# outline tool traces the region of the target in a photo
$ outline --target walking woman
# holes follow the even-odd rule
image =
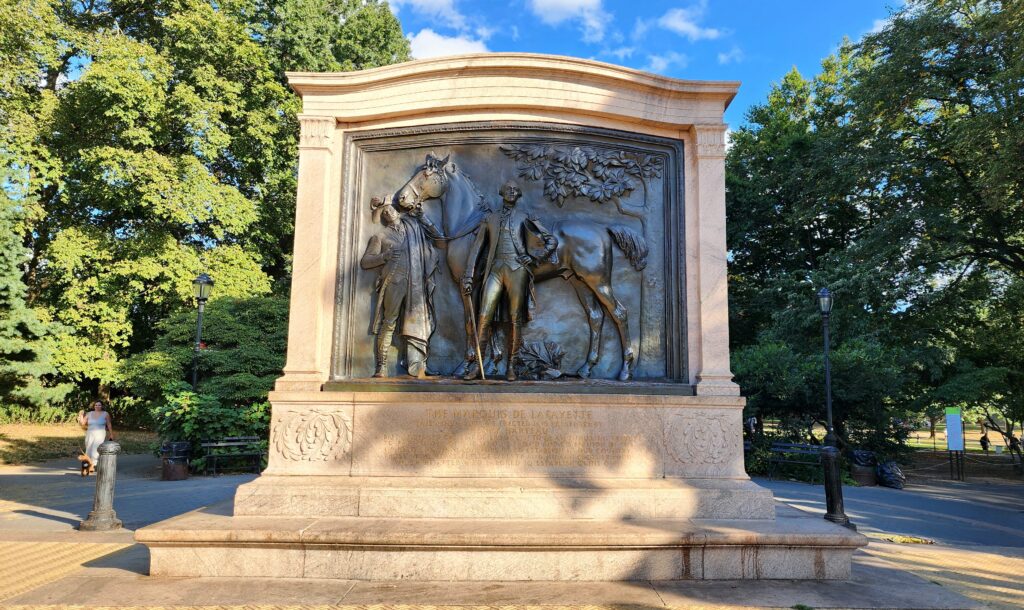
[[[78,417],[79,424],[86,430],[85,439],[85,452],[84,457],[89,458],[82,462],[88,461],[88,471],[85,464],[83,463],[83,476],[95,472],[95,465],[98,458],[98,447],[107,439],[114,440],[111,417],[104,409],[103,401],[97,400],[92,405],[92,411],[87,413],[83,410],[79,412]]]

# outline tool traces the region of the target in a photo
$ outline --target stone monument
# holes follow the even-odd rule
[[[193,513],[139,530],[135,537],[150,547],[152,575],[425,580],[639,580],[761,578],[845,579],[862,536],[816,518],[776,518],[772,494],[752,482],[744,472],[741,427],[742,398],[729,370],[723,114],[739,83],[681,81],[578,58],[497,53],[423,60],[354,73],[287,75],[303,101],[295,241],[287,365],[274,390],[268,468],[258,479],[237,489],[231,515]]]

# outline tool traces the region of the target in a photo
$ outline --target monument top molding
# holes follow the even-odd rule
[[[344,124],[442,112],[509,109],[558,112],[570,109],[583,114],[662,126],[721,125],[723,113],[737,93],[740,83],[733,81],[702,81],[674,79],[607,63],[571,57],[524,53],[483,53],[418,60],[355,72],[321,73],[287,72],[289,84],[304,100],[303,112],[308,115],[331,116]]]

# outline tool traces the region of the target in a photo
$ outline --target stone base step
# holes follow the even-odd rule
[[[775,511],[771,492],[747,479],[596,479],[587,480],[534,478],[441,478],[393,477],[279,476],[265,475],[252,482],[238,487],[235,498],[235,516],[252,516],[491,519],[599,519],[622,520],[647,519],[774,519]]]
[[[865,537],[815,517],[789,515],[773,520],[653,520],[635,521],[557,520],[498,520],[257,517],[233,516],[203,509],[136,531],[136,540],[150,547],[152,576],[199,576],[379,580],[461,581],[580,580],[787,579],[848,579],[852,552],[867,543]]]

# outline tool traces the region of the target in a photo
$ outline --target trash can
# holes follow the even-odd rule
[[[859,486],[873,486],[877,485],[876,469],[877,463],[877,458],[873,452],[864,450],[854,450],[850,452],[850,472],[851,476]]]
[[[189,474],[189,463],[191,451],[191,446],[189,442],[168,442],[161,445],[162,469],[161,480],[168,481],[175,481],[188,479]]]

